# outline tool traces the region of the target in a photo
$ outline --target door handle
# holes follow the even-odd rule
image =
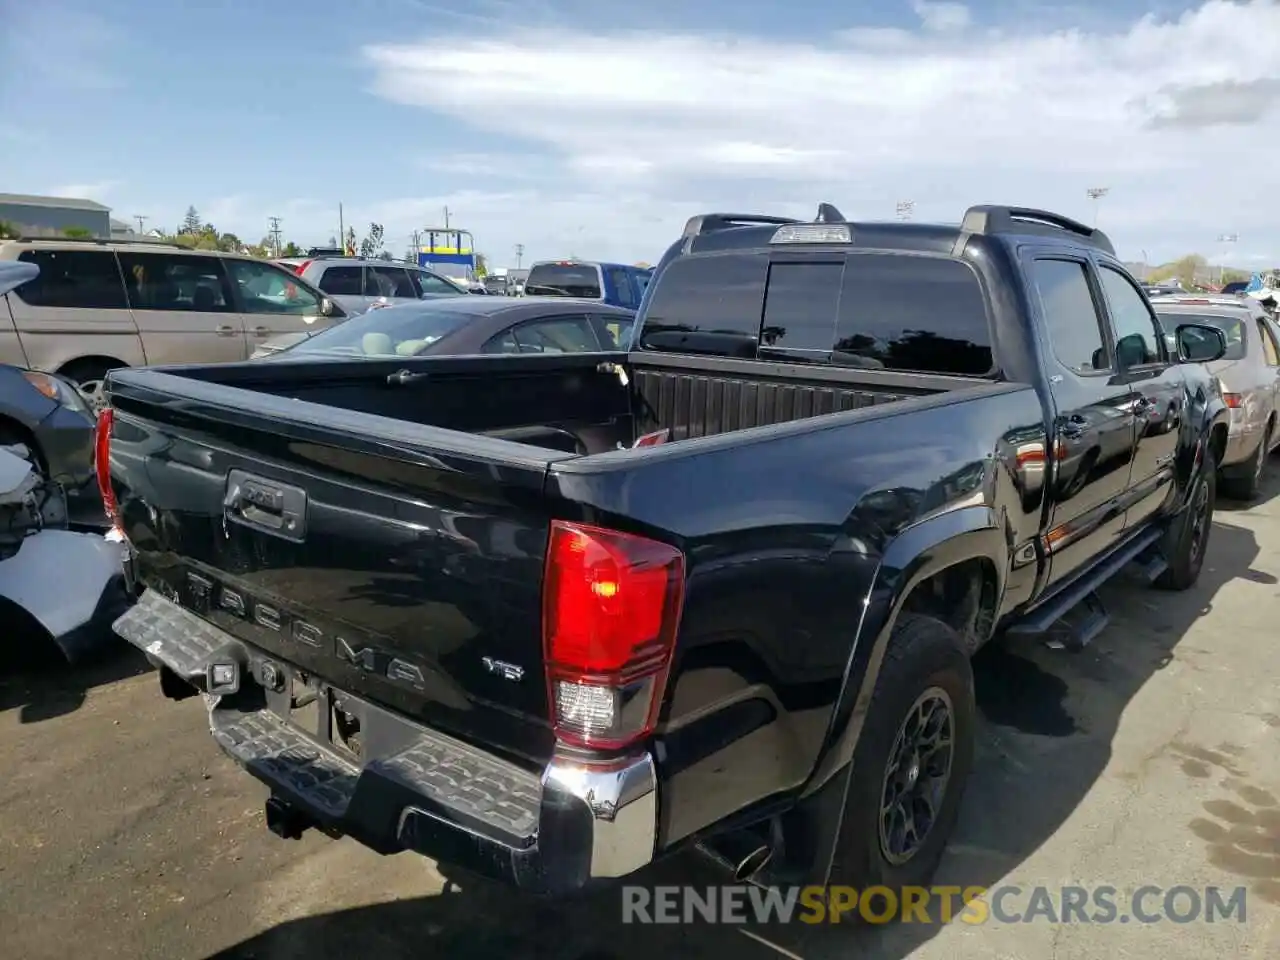
[[[216,328],[216,335],[223,337],[232,337],[238,335],[238,331],[235,327],[228,325],[221,325]]]
[[[1059,436],[1068,439],[1078,439],[1084,435],[1087,422],[1085,418],[1077,414],[1074,414],[1069,417],[1060,420],[1058,426]]]
[[[252,329],[253,335],[257,337],[267,337],[270,333],[269,327],[261,326],[257,326]]]

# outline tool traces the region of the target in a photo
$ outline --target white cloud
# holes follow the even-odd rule
[[[928,0],[913,0],[912,8],[920,19],[925,29],[938,32],[963,30],[971,24],[971,16],[968,7],[960,3],[937,0],[933,3]]]
[[[1170,21],[1149,16],[1102,31],[978,30],[961,4],[915,2],[923,26],[917,31],[852,28],[823,43],[659,32],[618,34],[530,29],[475,38],[455,35],[365,48],[375,91],[386,98],[442,113],[552,152],[564,165],[541,191],[507,212],[501,235],[548,229],[550,218],[577,214],[577,196],[613,197],[611,208],[583,212],[602,236],[621,231],[648,260],[672,239],[687,216],[720,206],[812,215],[818,200],[835,201],[850,217],[889,218],[900,199],[914,199],[916,218],[955,221],[972,202],[1004,202],[1043,206],[1088,219],[1087,186],[1109,186],[1100,219],[1129,257],[1145,247],[1154,259],[1209,246],[1226,229],[1280,261],[1280,225],[1274,214],[1280,175],[1273,155],[1280,123],[1276,99],[1258,96],[1280,77],[1274,57],[1248,55],[1242,36],[1280,36],[1280,4],[1211,1]],[[663,216],[661,223],[630,225],[616,215],[619,197]],[[575,234],[579,225],[558,220],[561,233]]]
[[[102,180],[102,181],[66,184],[50,188],[47,192],[50,196],[74,199],[86,199],[100,202],[109,197],[120,185],[120,181],[114,180]]]

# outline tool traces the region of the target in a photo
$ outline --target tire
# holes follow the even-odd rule
[[[959,635],[947,625],[926,615],[902,614],[892,634],[855,755],[831,873],[831,883],[849,885],[861,892],[882,885],[899,897],[903,886],[928,886],[936,870],[958,816],[964,787],[973,764],[975,733],[974,681],[971,666]],[[882,821],[882,801],[920,788],[931,765],[910,752],[911,719],[922,716],[940,718],[934,711],[938,705],[949,708],[951,747],[947,775],[933,803],[934,816],[913,851],[908,852],[900,805]],[[913,805],[918,815],[925,810],[918,800]]]
[[[108,361],[88,360],[84,361],[74,361],[59,371],[60,376],[74,383],[95,413],[103,407],[102,389],[103,381],[109,371],[127,366],[126,364]]]
[[[1198,579],[1210,537],[1216,494],[1217,467],[1212,453],[1206,450],[1197,479],[1189,497],[1189,504],[1173,521],[1165,536],[1163,551],[1168,567],[1154,582],[1155,588],[1172,591],[1183,591],[1194,585]]]
[[[1242,472],[1234,475],[1223,475],[1222,480],[1222,493],[1232,499],[1249,502],[1258,498],[1267,463],[1271,439],[1272,426],[1268,425],[1256,451],[1244,467]]]

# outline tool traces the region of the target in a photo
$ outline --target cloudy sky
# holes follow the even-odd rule
[[[402,254],[413,230],[451,217],[497,265],[513,263],[516,243],[532,258],[573,256],[654,261],[691,214],[723,209],[812,216],[819,201],[832,201],[852,219],[890,219],[901,201],[912,201],[915,219],[956,222],[970,203],[999,202],[1047,207],[1090,221],[1097,216],[1126,259],[1159,262],[1192,251],[1247,267],[1280,262],[1280,3],[988,0],[978,2],[790,0],[376,0],[254,4],[238,0],[0,0],[0,191],[85,196],[108,204],[120,220],[142,213],[150,225],[175,226],[189,204],[220,228],[257,241],[276,214],[287,238],[310,245],[337,232],[339,202],[356,228],[380,221],[393,253]],[[1090,187],[1110,188],[1096,206],[1086,195]]]

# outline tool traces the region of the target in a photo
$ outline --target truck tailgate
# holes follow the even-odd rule
[[[543,762],[553,748],[542,663],[540,596],[550,517],[544,509],[543,485],[550,464],[571,455],[144,370],[112,375],[111,471],[123,529],[135,551],[138,576],[144,584],[233,636],[332,684],[520,761]]]

